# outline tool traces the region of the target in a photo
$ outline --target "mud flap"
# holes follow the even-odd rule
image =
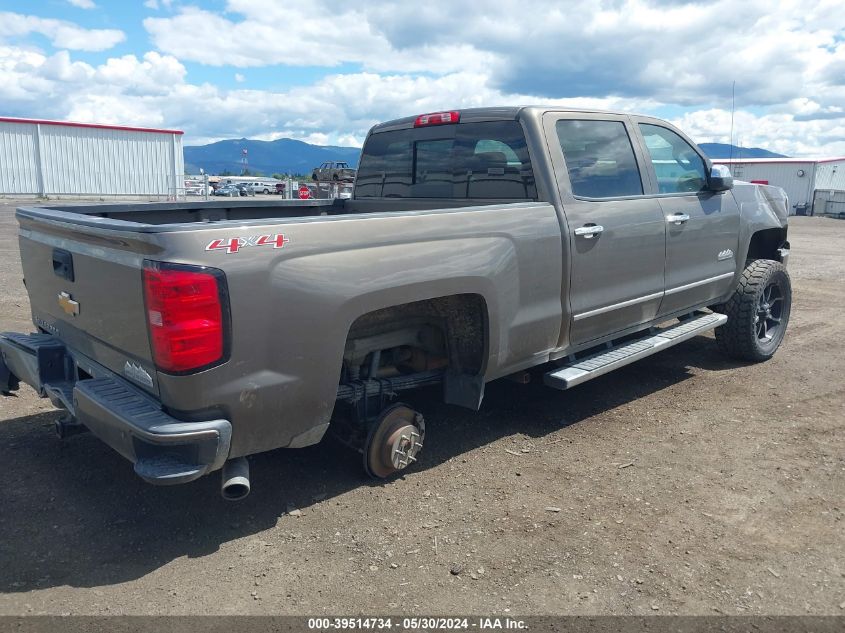
[[[479,375],[471,375],[463,374],[449,369],[444,376],[444,400],[446,403],[464,407],[473,410],[479,410],[484,396],[484,384],[483,377]]]

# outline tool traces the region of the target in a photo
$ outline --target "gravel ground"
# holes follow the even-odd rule
[[[420,392],[414,401],[427,415],[427,447],[418,468],[395,482],[379,485],[363,479],[359,456],[330,442],[309,449],[271,452],[252,458],[252,494],[240,504],[221,500],[217,475],[175,488],[154,488],[136,478],[129,464],[89,434],[58,442],[50,426],[58,414],[28,387],[0,402],[0,614],[50,613],[107,614],[271,613],[278,614],[470,613],[475,614],[845,614],[845,386],[845,352],[841,331],[845,300],[845,221],[794,217],[790,234],[795,303],[786,342],[773,361],[746,366],[722,359],[707,335],[566,392],[501,381],[489,385],[482,412],[474,413],[437,403],[430,393]],[[29,308],[21,277],[12,203],[0,204],[0,330],[30,331]]]

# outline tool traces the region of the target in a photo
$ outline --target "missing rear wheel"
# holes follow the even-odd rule
[[[385,409],[380,415],[371,428],[364,447],[363,456],[364,469],[371,477],[383,479],[391,476],[415,463],[423,446],[425,427],[423,415],[402,404],[395,404]]]

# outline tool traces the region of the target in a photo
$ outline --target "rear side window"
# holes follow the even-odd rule
[[[659,193],[694,193],[706,188],[706,173],[704,160],[682,137],[667,128],[648,124],[640,124],[640,128],[656,174]]]
[[[559,120],[556,125],[557,134],[566,162],[573,194],[580,197],[603,198],[643,194],[642,181],[631,142],[623,123],[618,121],[586,120]]]
[[[517,121],[495,121],[408,129],[372,134],[364,146],[354,189],[356,198],[433,198],[534,200],[537,196],[533,172],[522,127]]]

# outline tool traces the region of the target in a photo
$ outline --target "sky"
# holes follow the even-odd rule
[[[705,2],[682,0],[425,0],[401,1],[142,0],[0,0],[0,115],[182,129],[186,146],[241,137],[269,140],[286,137],[319,144],[359,146],[374,123],[413,114],[488,105],[549,104],[628,111],[655,115],[672,121],[699,142],[730,142],[732,90],[735,94],[733,141],[747,147],[760,147],[793,156],[845,156],[845,1],[712,0]]]

